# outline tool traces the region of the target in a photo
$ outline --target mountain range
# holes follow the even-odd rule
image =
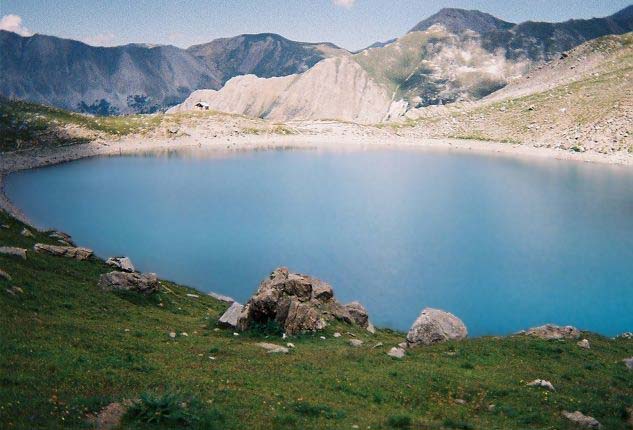
[[[599,36],[633,32],[633,5],[609,17],[556,23],[528,22],[517,24],[504,21],[482,12],[457,9],[444,9],[419,23],[402,37],[353,53],[329,43],[307,43],[292,41],[275,34],[254,34],[220,39],[183,49],[172,46],[135,44],[113,47],[95,47],[76,41],[38,34],[26,37],[0,30],[0,95],[96,114],[147,113],[162,110],[182,102],[194,91],[203,89],[212,106],[235,112],[280,119],[307,118],[331,118],[372,121],[396,110],[457,101],[479,99],[499,89],[537,64],[556,58],[563,52]],[[318,103],[327,103],[328,99],[318,98],[316,94],[330,94],[339,105],[349,99],[355,110],[345,107],[321,108]],[[369,101],[380,108],[370,113],[364,104]],[[365,97],[352,93],[369,89],[370,93]],[[266,78],[287,78],[269,83]]]

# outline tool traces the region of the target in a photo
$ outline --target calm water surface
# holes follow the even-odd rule
[[[504,334],[545,322],[573,325],[611,335],[633,329],[633,171],[628,168],[411,150],[299,151],[252,152],[227,155],[203,153],[180,153],[163,156],[96,158],[10,175],[6,185],[7,194],[38,226],[58,228],[71,234],[79,244],[93,248],[99,256],[130,255],[139,270],[157,272],[160,276],[205,290],[228,294],[244,302],[270,270],[280,265],[330,281],[341,301],[360,300],[378,325],[406,330],[425,305],[451,311],[464,320],[472,335]]]

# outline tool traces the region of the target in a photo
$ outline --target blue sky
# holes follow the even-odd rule
[[[560,21],[572,18],[586,18],[609,15],[631,4],[631,0],[288,0],[54,0],[0,0],[1,28],[29,34],[34,32],[81,40],[98,45],[112,45],[136,42],[171,44],[183,47],[221,37],[229,37],[244,33],[275,32],[294,40],[307,41],[330,41],[349,49],[359,49],[379,40],[385,40],[401,35],[418,22],[445,6],[482,10],[509,21],[518,22],[527,20]]]

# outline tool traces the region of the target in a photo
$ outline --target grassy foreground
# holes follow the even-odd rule
[[[327,428],[508,429],[573,429],[562,416],[561,410],[579,410],[598,419],[608,429],[626,429],[626,408],[633,405],[633,372],[627,371],[621,359],[633,355],[633,340],[613,340],[586,333],[592,349],[580,349],[574,342],[545,341],[523,337],[481,338],[411,350],[403,360],[391,359],[385,352],[403,339],[404,334],[382,329],[375,335],[347,326],[329,327],[324,333],[310,334],[288,339],[297,346],[285,355],[272,355],[255,345],[267,336],[263,330],[234,336],[231,330],[216,330],[216,321],[226,305],[191,289],[165,281],[162,293],[150,298],[102,292],[96,286],[99,275],[110,270],[101,260],[78,261],[28,252],[27,260],[0,254],[0,266],[13,280],[0,279],[0,429],[89,428],[84,416],[118,400],[143,399],[125,418],[124,428],[201,428],[205,429],[288,428],[315,429]],[[0,228],[0,244],[32,249],[33,243],[53,241],[40,232],[33,239],[20,235],[23,225],[0,211],[0,222],[11,228]],[[553,382],[556,392],[524,386],[537,377]],[[366,343],[360,348],[349,347],[347,332],[353,332]],[[15,285],[24,291],[13,294],[6,291]],[[266,340],[282,344],[281,338],[272,335]],[[338,339],[331,336],[336,329],[344,334]],[[200,294],[197,299],[186,294]]]

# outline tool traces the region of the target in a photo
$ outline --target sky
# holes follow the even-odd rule
[[[361,49],[377,41],[383,41],[402,35],[418,22],[445,7],[477,9],[511,22],[534,21],[562,21],[573,18],[586,18],[607,16],[633,3],[633,0],[133,0],[0,0],[0,28],[26,35],[38,33],[80,40],[93,45],[110,46],[135,42],[141,43],[169,44],[184,47],[222,37],[230,37],[245,33],[273,32],[294,40],[310,42],[331,42],[351,50]]]

